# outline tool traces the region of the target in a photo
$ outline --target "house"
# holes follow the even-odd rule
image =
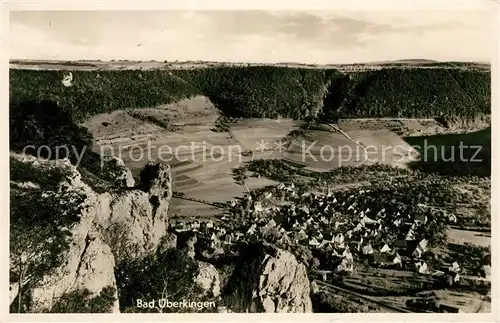
[[[460,271],[460,267],[458,263],[456,262],[454,262],[448,269],[450,272],[455,273],[459,273]]]
[[[427,249],[428,241],[425,239],[424,239],[420,241],[412,254],[412,256],[416,258],[420,258],[422,255]]]
[[[412,229],[410,229],[405,238],[407,240],[414,240],[415,238],[414,234],[414,230]]]
[[[272,196],[272,192],[267,192],[264,196],[265,199],[270,199]]]
[[[257,229],[257,225],[255,223],[248,229],[247,234],[254,235]]]
[[[261,201],[257,202],[254,204],[254,208],[255,212],[262,212],[264,209],[261,202],[259,202]]]
[[[373,225],[371,224],[379,223],[379,221],[374,220],[366,216],[364,216],[361,220],[362,223],[366,225]]]
[[[306,214],[309,214],[310,213],[309,208],[310,207],[303,205],[305,206],[300,207],[299,210]]]
[[[237,203],[236,200],[233,199],[233,201],[232,199],[230,203],[231,207],[235,207]]]
[[[338,230],[339,226],[346,224],[346,222],[342,222],[336,221],[335,224],[335,230]]]
[[[418,262],[416,265],[416,266],[418,273],[423,274],[427,274],[429,271],[427,264],[424,262]]]
[[[405,240],[399,239],[394,242],[394,248],[397,249],[407,249],[409,244],[409,240]]]
[[[394,242],[393,249],[403,256],[408,257],[414,257],[414,255],[413,254],[417,247],[418,243],[416,240],[405,240],[399,239]]]
[[[206,222],[206,228],[213,228],[214,226],[214,225],[212,220],[208,220],[210,221]]]
[[[323,241],[322,239],[318,247],[319,249],[320,247],[320,249],[325,247],[326,246],[331,242],[326,240],[323,239]]]
[[[376,252],[378,253],[373,253],[372,258],[372,263],[379,266],[384,267],[397,266],[401,265],[401,258],[398,254],[392,255],[388,253],[382,253]]]
[[[414,222],[420,225],[422,224],[426,224],[427,220],[427,216],[423,214],[417,214],[414,219]]]
[[[274,219],[271,219],[266,225],[267,228],[272,228],[276,227],[276,223]]]
[[[402,264],[402,259],[400,255],[396,252],[394,256],[393,263],[401,266]]]
[[[232,235],[230,234],[226,234],[224,238],[224,243],[227,244],[232,244]]]
[[[384,245],[380,250],[381,253],[387,253],[391,251],[391,248],[387,245],[389,244],[384,244]]]
[[[346,248],[342,254],[342,258],[343,257],[351,261],[353,261],[353,257],[351,252],[350,252],[349,248]]]
[[[361,231],[364,226],[364,223],[358,223],[357,225],[353,230],[353,232],[356,232]]]
[[[217,239],[217,237],[215,233],[212,233],[211,237],[210,238],[212,241]]]
[[[317,247],[321,244],[313,237],[313,239],[312,237],[309,241],[309,246],[316,248]]]
[[[291,241],[287,233],[286,232],[284,233],[283,234],[278,241],[280,243],[286,245],[290,245],[291,243]]]
[[[435,276],[437,277],[444,276],[445,273],[443,271],[437,270],[431,270],[429,273],[430,275]]]
[[[297,234],[296,232],[295,239],[296,241],[300,241],[308,239],[308,235],[306,234],[304,230],[300,230]]]
[[[336,272],[340,273],[341,272],[353,272],[354,268],[353,262],[350,260],[346,258],[343,258],[340,263],[336,268]]]
[[[334,241],[332,241],[336,244],[340,244],[339,245],[343,243],[344,241],[344,237],[342,233],[337,234],[334,238]]]
[[[365,245],[362,249],[362,253],[365,255],[373,254],[374,251],[371,245],[372,244],[369,244]]]

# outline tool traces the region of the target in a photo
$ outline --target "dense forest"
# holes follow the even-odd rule
[[[92,115],[115,110],[151,107],[174,102],[197,95],[206,95],[227,117],[264,117],[268,118],[287,117],[295,119],[315,119],[319,121],[333,121],[337,118],[366,117],[457,117],[470,120],[490,112],[490,72],[450,69],[405,69],[391,68],[360,72],[342,73],[333,69],[309,69],[263,66],[247,67],[219,67],[189,70],[72,71],[74,80],[72,86],[64,87],[61,81],[67,71],[43,71],[12,69],[10,73],[10,100],[15,104],[35,100],[52,100],[72,115],[75,120],[80,121]]]

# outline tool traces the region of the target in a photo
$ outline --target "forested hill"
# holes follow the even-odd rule
[[[80,121],[92,115],[115,110],[158,106],[196,95],[206,95],[226,115],[234,117],[288,117],[296,119],[316,119],[320,121],[332,121],[338,118],[369,117],[397,117],[420,118],[443,117],[471,119],[490,113],[490,70],[474,70],[443,68],[391,68],[349,72],[332,69],[314,69],[267,66],[234,67],[224,66],[198,69],[146,70],[107,70],[92,71],[74,70],[71,86],[64,86],[62,80],[69,71],[10,69],[10,92],[11,108],[23,102],[42,99],[54,101],[71,114],[75,120]]]

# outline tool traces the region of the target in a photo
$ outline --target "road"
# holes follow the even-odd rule
[[[344,288],[327,283],[319,280],[315,280],[318,286],[322,287],[327,290],[333,291],[338,294],[342,294],[356,298],[361,299],[366,302],[370,302],[374,304],[379,308],[387,312],[398,313],[413,313],[412,311],[399,307],[391,305],[375,297],[363,295]]]

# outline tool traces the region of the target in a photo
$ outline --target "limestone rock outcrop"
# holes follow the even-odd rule
[[[310,284],[305,265],[297,261],[294,255],[289,252],[264,243],[259,243],[251,246],[241,254],[242,263],[238,265],[227,286],[226,295],[233,295],[227,299],[240,298],[239,304],[227,304],[236,312],[294,313],[312,313],[312,304],[310,296]]]
[[[120,187],[134,187],[135,183],[132,173],[128,167],[127,168],[122,159],[114,156],[107,156],[102,158],[102,167],[101,171],[106,174],[106,178],[112,180],[114,185]]]
[[[211,296],[216,297],[220,296],[220,279],[219,274],[215,266],[209,263],[198,261],[199,270],[199,274],[195,277],[195,281],[205,292]]]
[[[86,290],[95,298],[106,287],[117,288],[113,269],[117,263],[125,259],[138,257],[155,251],[166,232],[168,224],[167,214],[172,192],[169,166],[159,165],[148,165],[143,173],[146,181],[140,189],[124,189],[100,194],[95,192],[85,181],[78,169],[67,160],[46,160],[27,155],[10,153],[11,175],[11,301],[16,299],[20,284],[23,297],[29,292],[30,300],[28,306],[30,312],[50,311],[51,307],[64,295],[75,291]],[[119,312],[117,300],[110,308],[109,312]]]

